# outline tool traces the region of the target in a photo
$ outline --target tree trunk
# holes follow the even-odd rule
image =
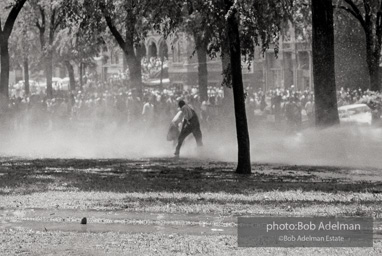
[[[70,90],[74,91],[76,89],[75,82],[74,70],[73,65],[69,62],[71,61],[66,60],[65,63],[65,65],[67,69],[69,77]]]
[[[24,65],[24,78],[25,94],[27,97],[30,93],[30,89],[29,78],[29,61],[28,56],[24,56],[23,67]]]
[[[126,58],[127,58],[127,62],[129,69],[130,77],[131,87],[135,89],[140,97],[142,97],[143,93],[142,86],[142,75],[140,59],[139,61],[135,56],[127,55]]]
[[[52,98],[53,96],[52,77],[53,77],[53,58],[51,50],[49,48],[46,60],[46,71],[47,89],[47,96],[48,98]]]
[[[82,89],[83,83],[83,64],[82,61],[79,65],[79,80],[80,86]]]
[[[379,92],[380,90],[379,68],[379,56],[377,59],[376,57],[372,55],[371,57],[368,57],[368,65],[370,80],[370,90],[372,91]]]
[[[83,74],[83,83],[86,84],[88,83],[87,67],[87,63],[83,63],[82,68],[83,72],[82,70]]]
[[[242,174],[251,174],[250,148],[250,141],[249,137],[246,113],[245,104],[244,90],[242,78],[241,61],[240,36],[239,33],[239,23],[235,11],[227,18],[228,37],[230,52],[230,57],[232,81],[233,92],[235,112],[238,149],[238,164],[236,172]],[[230,8],[233,4],[231,0],[225,0],[226,7]]]
[[[0,98],[4,97],[7,101],[9,98],[9,79],[10,63],[8,45],[8,41],[10,36],[13,29],[14,24],[19,13],[26,1],[27,0],[18,0],[12,7],[5,22],[4,27],[1,23],[1,18],[0,21],[0,49],[1,57],[0,64],[1,62],[0,79]]]
[[[7,99],[9,99],[9,79],[10,63],[8,47],[8,39],[2,38],[0,40],[1,61],[1,65],[0,86],[0,100]]]
[[[381,55],[374,55],[374,50],[372,50],[376,47],[375,43],[377,43],[373,38],[373,30],[372,25],[368,19],[369,22],[366,23],[364,28],[366,40],[366,57],[369,74],[369,79],[370,85],[369,87],[371,91],[379,91],[379,56]]]
[[[233,99],[232,84],[232,80],[230,76],[225,76],[225,80],[223,84],[223,90],[224,94],[223,103],[223,110],[226,115],[230,117],[233,117],[234,111],[233,113],[234,106]],[[229,45],[228,45],[226,40],[222,40],[223,42],[221,48],[221,52],[222,70],[223,74],[227,74],[228,71],[229,73],[230,65],[230,54]]]
[[[135,16],[132,14],[133,6],[131,2],[127,2],[129,3],[125,10],[127,11],[129,17],[125,22],[125,31],[126,35],[125,40],[121,34],[115,26],[112,19],[107,7],[105,1],[99,1],[99,6],[102,12],[110,31],[123,51],[126,58],[127,64],[129,69],[130,79],[132,87],[136,89],[140,98],[143,96],[142,83],[141,58],[141,51],[139,46],[136,50],[136,54],[134,47],[134,38],[135,26],[137,21]]]
[[[312,44],[313,66],[314,89],[315,97],[315,116],[316,126],[325,127],[339,124],[339,118],[338,114],[336,90],[335,77],[334,54],[334,40],[333,17],[333,13],[332,0],[312,0],[312,14],[313,36]]]
[[[368,60],[369,69],[370,83],[370,90],[375,92],[379,92],[380,90],[379,70],[379,57],[373,56],[374,59]],[[381,120],[381,113],[382,109],[372,109],[372,124],[375,125],[379,125]]]
[[[198,78],[199,90],[200,100],[201,102],[209,100],[208,99],[208,78],[207,57],[207,45],[200,39],[196,33],[195,32],[196,49],[198,60]]]
[[[370,79],[370,90],[373,91],[378,92],[380,91],[379,74],[379,66],[373,68],[369,71]]]
[[[223,77],[224,81],[222,85],[223,87],[224,99],[223,97],[221,109],[224,114],[219,117],[219,127],[221,127],[224,132],[232,133],[233,134],[235,130],[235,122],[234,105],[232,85],[232,80],[230,76],[224,76],[224,74],[230,73],[230,58],[229,45],[227,44],[227,40],[222,40],[223,43],[221,47],[221,57]]]
[[[134,45],[132,40],[127,40],[123,49],[125,57],[126,57],[127,63],[129,70],[130,77],[131,87],[135,89],[139,97],[142,99],[143,95],[142,83],[141,52],[141,47],[139,46],[135,49],[134,50]]]
[[[125,76],[125,79],[123,81],[125,87],[128,87],[127,71],[128,68],[126,56],[127,55],[123,54],[123,72]]]
[[[125,55],[123,55],[123,72],[125,73],[128,67],[127,64],[127,60]]]
[[[51,11],[49,31],[49,36],[48,41],[49,43],[47,51],[47,70],[46,68],[47,74],[47,94],[48,98],[52,98],[53,96],[52,80],[53,74],[53,47],[55,28],[56,24],[55,23],[55,9],[52,9]],[[52,8],[52,5],[49,7]]]
[[[160,85],[162,89],[163,83],[163,77],[164,73],[163,75],[164,71],[163,69],[164,61],[164,54],[163,49],[161,49],[160,56],[161,65],[160,69],[161,67],[160,74]]]

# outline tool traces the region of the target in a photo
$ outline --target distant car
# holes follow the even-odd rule
[[[365,104],[351,104],[353,105],[348,105],[342,106],[338,108],[340,121],[343,124],[362,124],[371,125],[372,119],[372,112],[370,108]]]
[[[17,84],[13,85],[13,88],[18,89],[24,89],[25,85],[25,81],[24,80],[20,80]],[[37,86],[38,86],[38,82],[33,80],[29,80],[29,83],[30,87]]]
[[[11,93],[12,96],[21,97],[23,97],[24,96],[25,82],[24,80],[19,80],[17,84],[12,85],[10,88],[12,90]],[[29,87],[31,94],[37,93],[40,91],[37,89],[41,88],[41,84],[38,82],[33,80],[29,80]]]
[[[60,89],[63,90],[69,90],[70,86],[70,78],[68,77],[63,77],[65,78],[61,79],[61,85]]]
[[[58,77],[52,77],[52,86],[53,90],[68,90],[68,85],[67,83],[66,85],[64,80]],[[45,79],[44,81],[40,83],[40,86],[45,89],[46,89],[47,85],[47,83]]]

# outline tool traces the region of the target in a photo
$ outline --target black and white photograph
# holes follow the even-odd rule
[[[205,256],[271,256],[382,255],[382,1],[378,0],[0,0],[0,256],[158,256],[200,255]]]

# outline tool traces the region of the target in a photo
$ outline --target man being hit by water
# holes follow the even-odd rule
[[[174,155],[177,159],[179,157],[180,149],[184,140],[188,135],[192,133],[196,140],[197,146],[203,146],[202,138],[202,134],[200,129],[200,125],[198,117],[195,111],[181,99],[178,103],[181,113],[177,114],[172,121],[172,124],[177,127],[179,123],[183,122],[181,131],[178,138],[178,141]]]

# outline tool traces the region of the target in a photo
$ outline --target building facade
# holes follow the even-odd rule
[[[276,55],[272,47],[264,53],[256,46],[254,59],[249,65],[243,61],[243,80],[245,87],[251,87],[255,89],[269,90],[279,88],[290,88],[293,84],[296,89],[301,90],[312,89],[313,85],[312,72],[312,65],[311,44],[301,39],[296,38],[294,30],[292,26],[288,26],[286,32],[281,35],[279,41],[279,53]],[[160,35],[156,34],[150,34],[145,40],[143,52],[142,56],[146,56],[146,59],[163,57],[167,62],[169,84],[187,89],[198,85],[198,62],[195,50],[195,44],[192,37],[184,33],[180,33],[177,37],[173,37],[166,40]],[[105,79],[117,74],[123,73],[127,68],[124,56],[119,47],[106,51],[107,59],[99,59],[98,72]],[[210,86],[220,86],[222,81],[222,63],[221,58],[217,57],[212,59],[208,57],[208,82]]]

